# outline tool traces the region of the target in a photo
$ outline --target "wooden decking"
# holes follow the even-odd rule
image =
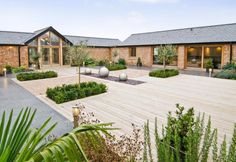
[[[115,127],[120,127],[122,132],[127,133],[131,133],[131,123],[141,126],[148,118],[153,126],[155,116],[157,117],[160,129],[162,124],[165,124],[168,111],[176,111],[175,104],[179,103],[187,108],[194,107],[197,115],[200,112],[211,116],[213,127],[219,128],[219,139],[222,139],[224,134],[226,134],[228,139],[231,138],[231,134],[233,129],[233,124],[236,123],[236,81],[188,75],[181,75],[165,79],[148,77],[144,71],[140,76],[138,70],[133,70],[134,78],[146,82],[146,83],[138,85],[130,85],[109,81],[105,81],[109,88],[107,93],[79,100],[85,105],[87,111],[93,112],[98,119],[104,122],[115,122]],[[71,107],[78,102],[78,100],[58,105],[57,105],[48,99],[43,95],[38,94],[37,96],[42,100],[50,105],[69,119],[72,120]],[[96,80],[102,82],[104,80],[88,77],[90,76],[81,76],[86,80]],[[40,85],[45,85],[47,82],[42,80]],[[27,83],[21,84],[27,87]],[[29,89],[33,86],[31,82]],[[58,79],[63,80],[63,77]]]

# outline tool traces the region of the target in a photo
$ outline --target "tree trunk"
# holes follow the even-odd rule
[[[166,63],[164,58],[163,63],[164,71],[166,68]]]
[[[80,64],[78,67],[78,82],[80,86]]]

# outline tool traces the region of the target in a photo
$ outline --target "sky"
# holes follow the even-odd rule
[[[0,0],[0,30],[32,32],[48,26],[52,26],[62,34],[71,35],[86,36],[112,38],[116,38],[123,40],[132,34],[138,33],[174,29],[190,27],[221,24],[230,23],[236,23],[236,0]]]

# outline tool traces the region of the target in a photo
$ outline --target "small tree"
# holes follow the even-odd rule
[[[89,52],[88,50],[87,43],[81,41],[79,45],[71,46],[68,47],[68,54],[70,55],[71,59],[78,67],[78,82],[80,85],[80,67],[83,63],[88,57]]]
[[[112,60],[115,64],[117,61],[117,57],[119,54],[116,48],[112,53]]]
[[[41,55],[41,52],[38,52],[32,51],[32,53],[30,57],[30,60],[32,60],[32,62],[35,66],[36,65],[37,68],[40,69],[40,61],[39,61],[41,57],[42,53]]]
[[[169,63],[171,63],[173,60],[177,55],[177,51],[175,46],[169,45],[164,45],[166,46],[162,46],[158,47],[158,53],[157,57],[159,61],[163,63],[164,70],[165,68],[166,70],[166,65],[167,61]]]

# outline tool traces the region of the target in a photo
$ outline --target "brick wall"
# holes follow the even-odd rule
[[[104,59],[110,60],[111,58],[110,52],[110,48],[89,48],[89,53],[90,51],[89,55],[90,57],[95,59],[96,60],[106,60]]]
[[[148,47],[136,47],[136,57],[130,57],[130,49],[129,47],[113,48],[111,49],[111,53],[115,51],[116,49],[118,53],[118,58],[124,58],[126,60],[126,64],[129,65],[136,65],[137,63],[138,56],[139,58],[140,56],[143,66],[148,66],[148,67],[152,66],[153,61],[153,57],[152,56],[153,50],[151,46],[146,46]]]
[[[19,65],[18,56],[19,58],[18,51],[18,47],[16,46],[0,46],[0,68],[7,64],[10,65],[14,67],[18,67]]]
[[[22,46],[20,49],[20,53],[21,59],[20,57],[21,62],[21,66],[24,66],[28,68],[28,58],[29,60],[28,55],[28,46]]]
[[[185,69],[186,68],[187,58],[186,51],[185,50],[185,46],[178,46],[178,52],[177,50],[178,56],[178,68],[181,69]]]
[[[236,61],[236,44],[233,44],[232,47],[232,60],[235,61]]]
[[[222,61],[222,66],[229,62],[230,62],[230,45],[223,45],[222,48],[223,51],[221,52],[223,53],[222,58],[223,56]]]

